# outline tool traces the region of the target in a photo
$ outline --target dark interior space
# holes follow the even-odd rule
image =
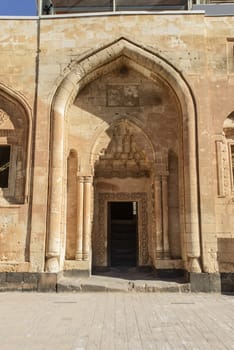
[[[8,145],[1,145],[0,148],[0,188],[8,188],[9,171],[10,153],[10,146]]]
[[[110,202],[108,210],[109,226],[109,260],[110,266],[114,267],[119,266],[133,267],[137,265],[137,202]]]

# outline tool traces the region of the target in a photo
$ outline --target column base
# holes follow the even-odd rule
[[[163,251],[159,250],[161,251],[156,251],[156,260],[160,260],[164,258],[164,254]]]
[[[200,264],[199,259],[198,257],[189,257],[189,261],[188,268],[189,272],[200,273],[201,273],[201,268]]]
[[[89,259],[89,254],[88,253],[84,253],[83,255],[83,259],[84,261],[88,261]]]
[[[59,268],[58,257],[50,257],[46,259],[45,270],[45,272],[55,273],[59,272],[60,269]]]
[[[170,253],[168,252],[164,252],[163,255],[163,259],[170,260],[171,256],[170,258]]]
[[[81,271],[82,274],[83,272],[84,271],[88,271],[88,274],[92,273],[91,272],[91,270],[89,266],[89,261],[80,260],[65,260],[64,262],[63,271],[72,271],[76,270],[77,271]]]
[[[78,251],[75,255],[75,260],[80,261],[84,260],[83,259],[83,254],[79,252]]]

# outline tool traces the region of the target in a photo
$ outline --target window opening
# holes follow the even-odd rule
[[[110,266],[120,266],[133,267],[137,265],[137,253],[138,249],[137,242],[137,221],[136,217],[137,209],[137,202],[121,202],[109,202],[108,206],[109,210],[108,217],[109,215],[109,253],[109,262]]]
[[[1,145],[0,148],[0,188],[8,188],[9,176],[10,157],[10,146],[8,145]]]

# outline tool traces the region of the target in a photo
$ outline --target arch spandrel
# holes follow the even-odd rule
[[[63,193],[63,187],[62,183],[64,168],[64,159],[63,159],[65,139],[65,117],[69,108],[74,102],[81,89],[87,84],[112,70],[114,65],[120,65],[124,62],[136,70],[140,68],[141,73],[151,80],[160,79],[164,81],[177,97],[181,112],[183,127],[184,148],[189,149],[189,155],[184,156],[184,169],[187,169],[184,175],[185,181],[185,186],[187,193],[185,197],[185,226],[191,228],[185,235],[189,237],[187,241],[186,253],[188,262],[188,270],[196,272],[200,272],[200,254],[198,204],[197,183],[194,179],[197,177],[196,158],[196,129],[195,120],[196,116],[193,98],[190,88],[180,72],[168,62],[161,57],[150,50],[142,47],[124,38],[121,38],[116,41],[92,53],[73,64],[70,71],[58,88],[54,98],[52,112],[52,134],[51,171],[50,175],[51,187],[48,235],[47,258],[46,271],[58,271],[60,268],[58,262],[58,258],[60,254],[60,226],[62,211],[62,204],[61,200]],[[191,174],[193,174],[193,182],[191,179]]]

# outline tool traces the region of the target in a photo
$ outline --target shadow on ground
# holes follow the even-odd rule
[[[119,266],[117,267],[94,267],[92,271],[92,275],[95,276],[112,277],[110,278],[122,279],[130,281],[135,281],[139,280],[144,281],[165,281],[181,283],[187,283],[187,280],[183,270],[178,270],[177,272],[169,270],[162,271],[162,270],[158,271],[153,268],[149,266],[137,267],[127,267]]]

